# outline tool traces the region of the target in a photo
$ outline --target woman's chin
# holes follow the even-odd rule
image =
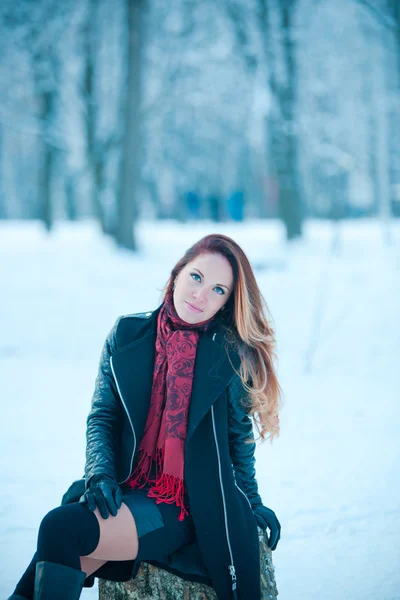
[[[188,323],[193,324],[199,323],[205,320],[204,313],[201,312],[195,313],[189,307],[185,301],[176,309],[179,317],[183,320]]]

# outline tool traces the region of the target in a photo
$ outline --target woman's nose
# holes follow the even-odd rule
[[[204,301],[206,296],[206,291],[204,287],[193,292],[193,297],[199,300]]]

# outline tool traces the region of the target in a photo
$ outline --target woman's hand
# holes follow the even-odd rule
[[[97,505],[103,519],[107,519],[110,512],[112,516],[116,516],[119,509],[122,503],[122,492],[116,481],[112,478],[106,475],[98,475],[92,477],[89,486],[81,497],[79,502],[86,505],[93,513]]]
[[[272,551],[276,549],[277,544],[280,538],[281,526],[274,512],[270,509],[261,504],[253,506],[253,513],[255,517],[257,524],[262,530],[266,531],[267,527],[270,529],[270,535],[268,539],[268,546]]]

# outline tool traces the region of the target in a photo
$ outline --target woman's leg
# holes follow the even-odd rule
[[[123,502],[116,516],[109,515],[108,519],[103,519],[97,509],[93,514],[85,505],[76,502],[57,507],[49,512],[43,519],[39,528],[37,551],[17,586],[14,593],[30,599],[33,595],[36,563],[42,561],[60,564],[84,571],[88,575],[93,573],[109,560],[128,560],[136,558],[138,549],[138,539],[136,526],[132,513]]]
[[[106,520],[102,518],[100,513],[96,507],[94,514],[97,518],[100,532],[99,542],[96,548],[89,554],[80,557],[82,571],[89,575],[93,573],[109,560],[132,560],[136,558],[138,551],[138,535],[135,521],[131,511],[123,501],[116,517],[109,516]]]
[[[60,506],[48,512],[42,520],[39,528],[37,546],[37,560],[59,564],[81,570],[80,556],[88,554],[94,550],[99,543],[100,531],[97,518],[86,506],[78,502]]]
[[[99,561],[97,569],[109,560],[128,560],[136,558],[138,550],[138,539],[137,530],[134,518],[128,507],[123,502],[115,518],[111,515],[106,519],[102,518],[97,508],[93,513],[84,505],[77,503],[73,503],[52,509],[43,519],[39,529],[37,556],[38,560],[53,562],[83,570],[88,574],[93,573],[93,559]],[[88,572],[83,567],[82,562],[88,566]],[[86,557],[91,560],[85,562]]]

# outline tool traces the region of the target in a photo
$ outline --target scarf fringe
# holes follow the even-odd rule
[[[155,482],[155,480],[150,478],[150,475],[153,461],[152,456],[141,450],[141,455],[135,468],[133,472],[130,476],[126,483],[126,485],[133,489],[143,489],[147,484],[151,484]]]
[[[133,489],[136,488],[140,489],[144,488],[146,484],[150,484],[151,486],[148,492],[148,497],[156,499],[156,504],[164,503],[169,504],[175,504],[182,509],[177,520],[183,521],[185,517],[189,515],[188,509],[184,502],[185,488],[183,479],[167,473],[163,473],[164,453],[163,449],[158,448],[156,454],[156,480],[149,478],[153,461],[151,456],[143,452],[134,471],[130,477],[126,484]]]
[[[156,485],[151,488],[148,493],[148,497],[152,498],[156,498],[156,503],[159,504],[162,502],[167,504],[171,504],[175,503],[181,510],[178,520],[183,521],[185,517],[189,514],[187,509],[184,504],[184,486],[182,480],[175,476],[167,474],[163,474],[156,484]]]

